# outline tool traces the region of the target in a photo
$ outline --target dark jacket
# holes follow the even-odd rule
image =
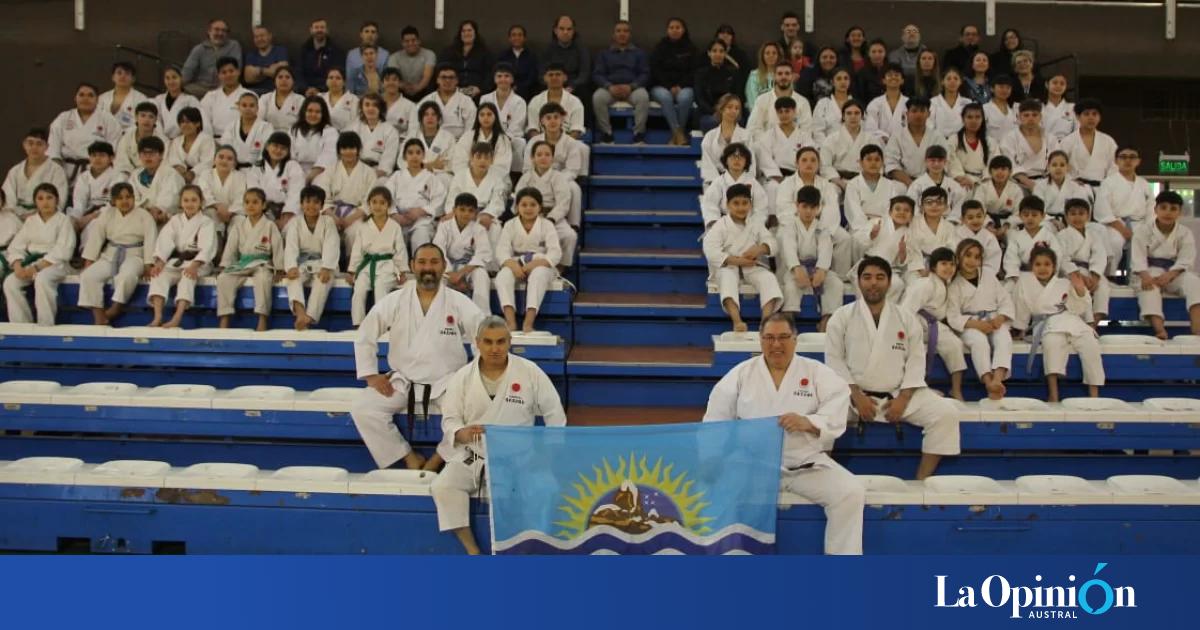
[[[908,97],[919,96],[932,99],[938,89],[939,81],[936,77],[906,77],[902,92]]]
[[[489,93],[493,88],[493,58],[487,48],[479,45],[473,46],[469,54],[464,56],[461,49],[452,45],[444,50],[439,57],[439,62],[445,62],[454,66],[458,73],[458,82],[460,87],[467,87],[471,86],[479,88],[482,93]]]
[[[946,51],[943,57],[942,66],[943,71],[949,68],[953,67],[957,69],[965,75],[971,73],[971,64],[973,56],[978,50],[978,46],[966,47],[961,44],[956,47]]]
[[[1018,77],[1012,76],[1013,90],[1010,102],[1015,106],[1019,105],[1022,101],[1030,98],[1039,100],[1045,103],[1048,98],[1048,92],[1045,84],[1045,80],[1035,72],[1028,92],[1022,86]]]
[[[738,86],[744,86],[750,73],[756,69],[756,61],[735,42],[727,51],[727,58],[731,58],[737,63],[736,77],[735,81]],[[707,62],[706,58],[701,60],[702,65]],[[734,92],[741,93],[740,88]]]
[[[819,66],[815,64],[804,69],[796,84],[796,89],[813,103],[817,102],[822,98],[831,94],[833,90],[832,81],[833,71],[825,72]]]
[[[737,94],[742,90],[738,89],[741,84],[737,83],[738,71],[727,59],[721,66],[715,67],[710,63],[706,63],[695,72],[694,82],[695,100],[701,114],[713,114],[716,102],[724,95],[728,93]]]
[[[697,49],[686,36],[675,42],[665,37],[659,41],[650,57],[651,76],[653,85],[668,88],[675,86],[686,87],[692,87],[699,56]]]
[[[591,80],[591,62],[589,52],[582,44],[578,35],[566,46],[560,45],[552,32],[550,42],[539,57],[539,65],[538,78],[541,83],[547,64],[554,62],[561,63],[565,67],[567,75],[567,86],[572,87],[578,96]]]
[[[622,50],[612,46],[600,52],[596,58],[592,75],[593,84],[597,88],[605,88],[611,85],[630,84],[633,89],[649,87],[650,70],[646,55],[642,50],[631,44]]]
[[[884,87],[882,83],[883,75],[886,67],[876,69],[868,63],[855,75],[851,91],[855,97],[865,104],[884,93]]]
[[[345,68],[345,52],[338,48],[332,38],[328,38],[324,46],[318,50],[314,46],[311,36],[302,46],[300,54],[299,67],[299,76],[295,77],[299,84],[294,89],[301,94],[307,88],[312,87],[321,90],[325,90],[325,74],[332,67]]]
[[[538,60],[532,49],[526,47],[518,58],[510,46],[499,55],[497,61],[508,63],[514,67],[514,90],[527,101],[539,91],[539,73]]]
[[[989,55],[989,65],[988,76],[994,78],[1003,75],[1013,76],[1014,72],[1012,64],[1012,52],[1005,50],[1000,50]]]

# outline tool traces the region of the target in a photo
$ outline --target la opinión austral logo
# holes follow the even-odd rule
[[[1003,575],[994,574],[984,578],[978,586],[962,585],[957,587],[956,595],[949,590],[954,588],[948,575],[936,575],[936,608],[977,608],[980,604],[992,608],[1009,608],[1011,619],[1079,619],[1078,610],[1090,615],[1102,615],[1114,608],[1136,608],[1135,588],[1131,586],[1114,586],[1098,576],[1108,563],[1096,563],[1091,579],[1077,585],[1075,574],[1068,575],[1065,584],[1052,585],[1045,583],[1042,575],[1033,575],[1033,585],[1017,585]]]

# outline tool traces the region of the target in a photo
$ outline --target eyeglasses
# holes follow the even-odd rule
[[[793,339],[795,335],[788,334],[783,335],[761,335],[760,337],[761,341],[767,344],[780,343],[785,343]]]

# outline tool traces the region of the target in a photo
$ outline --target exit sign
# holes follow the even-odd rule
[[[1190,155],[1186,153],[1182,155],[1168,155],[1160,153],[1159,158],[1159,175],[1187,175],[1189,171],[1189,161]]]

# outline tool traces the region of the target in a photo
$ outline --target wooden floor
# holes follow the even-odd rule
[[[711,348],[685,347],[631,346],[577,346],[572,347],[567,359],[569,363],[642,364],[693,365],[708,366],[712,364],[714,352]]]
[[[568,411],[568,424],[572,426],[620,426],[658,424],[673,424],[699,421],[703,416],[705,410],[701,407],[584,407],[572,406]]]

